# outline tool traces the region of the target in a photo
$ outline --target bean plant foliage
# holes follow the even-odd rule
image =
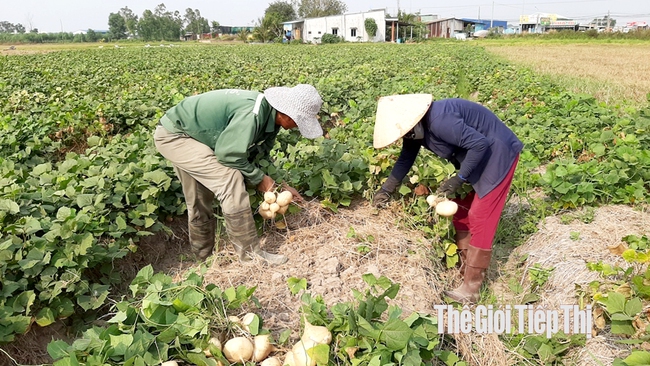
[[[233,334],[238,335],[242,331],[227,318],[230,313],[235,314],[244,304],[258,301],[252,296],[256,288],[234,287],[223,290],[211,284],[205,284],[201,273],[192,272],[183,280],[175,284],[170,276],[154,272],[150,265],[142,269],[130,285],[131,295],[113,306],[112,316],[104,327],[95,326],[85,331],[81,338],[70,344],[63,341],[53,341],[48,346],[48,352],[55,361],[53,366],[61,366],[85,364],[90,365],[120,364],[127,365],[156,365],[171,359],[183,360],[196,365],[217,366],[219,362],[227,362],[219,349],[210,345],[209,338],[217,336],[232,338]],[[251,330],[253,335],[260,333],[259,317],[256,328]],[[204,350],[210,350],[210,359],[205,355]]]
[[[277,181],[285,181],[333,211],[357,198],[369,199],[387,176],[400,151],[399,143],[378,151],[371,147],[377,98],[390,94],[431,93],[435,99],[471,96],[494,111],[525,143],[513,189],[538,189],[544,191],[557,209],[605,203],[647,204],[650,166],[649,143],[650,109],[621,109],[608,106],[587,95],[578,95],[562,90],[544,78],[491,57],[481,48],[459,43],[437,42],[403,47],[389,44],[344,44],[313,47],[254,46],[120,47],[0,58],[0,344],[10,342],[34,325],[47,326],[58,320],[101,308],[109,302],[112,286],[122,280],[112,264],[138,248],[138,239],[166,228],[163,218],[182,214],[185,210],[181,189],[169,162],[157,153],[151,137],[156,124],[165,111],[186,96],[221,88],[262,90],[274,86],[310,83],[318,89],[325,103],[319,117],[328,135],[312,140],[301,139],[296,131],[280,133],[270,160],[256,162]],[[435,250],[453,266],[457,254],[449,239],[450,222],[433,222],[424,198],[413,193],[417,184],[433,188],[454,171],[453,166],[424,151],[393,198],[401,199],[419,227],[430,237]],[[125,330],[112,328],[109,335],[123,339]],[[55,355],[68,357],[72,352],[55,346]],[[126,303],[119,311],[131,317]],[[142,334],[139,342],[150,342],[150,336]],[[260,198],[251,192],[254,207]]]
[[[440,349],[444,336],[438,333],[438,319],[427,314],[414,312],[404,318],[401,307],[389,306],[387,300],[396,298],[401,285],[392,282],[384,276],[377,277],[372,274],[365,274],[361,277],[367,286],[365,292],[356,289],[352,290],[355,301],[339,303],[328,309],[320,296],[314,296],[306,289],[306,281],[293,278],[289,279],[290,286],[294,294],[299,294],[302,302],[301,312],[306,320],[312,324],[325,326],[334,334],[332,352],[325,352],[320,356],[323,364],[330,362],[345,365],[389,365],[393,364],[418,365],[435,360],[443,361],[447,365],[463,366],[467,364],[450,351]]]

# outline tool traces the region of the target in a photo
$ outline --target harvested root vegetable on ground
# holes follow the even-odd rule
[[[305,328],[301,337],[301,340],[294,345],[291,351],[287,353],[284,364],[291,366],[315,366],[316,362],[308,355],[307,350],[319,344],[329,344],[332,340],[332,334],[325,326],[314,326],[305,319]]]
[[[456,213],[458,209],[458,205],[454,202],[449,200],[445,200],[445,201],[440,202],[436,205],[435,209],[437,214],[444,217],[450,217],[452,216]]]
[[[233,323],[236,324],[241,324],[241,319],[239,317],[232,315],[230,316],[228,316],[228,320]]]
[[[310,323],[305,318],[305,327],[301,340],[306,343],[309,341],[311,341],[317,344],[329,344],[332,339],[332,335],[330,331],[326,327],[322,326],[315,326]]]
[[[283,365],[280,359],[276,357],[269,357],[260,363],[260,366],[281,366]]]
[[[241,323],[242,329],[248,332],[250,332],[250,324],[254,321],[256,316],[258,316],[254,313],[246,313],[242,318]]]
[[[269,354],[275,350],[275,348],[270,342],[270,335],[267,334],[263,335],[259,335],[255,336],[253,341],[254,347],[252,361],[257,362],[261,361],[267,358]]]
[[[229,340],[224,344],[223,349],[223,353],[227,360],[232,363],[244,363],[252,358],[254,348],[252,343],[248,339],[244,337],[236,337]]]
[[[293,351],[291,350],[289,350],[285,356],[285,359],[282,365],[296,366],[296,364],[294,358]]]
[[[310,357],[307,351],[308,350],[317,345],[317,343],[310,340],[304,342],[301,340],[294,345],[291,351],[289,351],[285,360],[285,364],[289,364],[291,366],[316,366],[316,361]],[[288,355],[291,354],[291,356]],[[292,363],[289,362],[292,361]]]
[[[210,338],[208,344],[209,342],[208,349],[207,347],[204,351],[204,353],[207,357],[211,357],[213,356],[209,348],[210,345],[212,345],[219,349],[221,352],[223,349],[221,342],[218,338],[214,337],[212,337],[213,338]]]
[[[161,366],[178,366],[178,363],[177,362],[172,360],[173,361],[168,361],[161,363]]]

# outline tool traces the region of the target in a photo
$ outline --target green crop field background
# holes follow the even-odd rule
[[[163,230],[166,217],[182,215],[185,209],[181,188],[168,162],[156,152],[152,139],[153,128],[166,109],[190,95],[223,88],[263,90],[268,87],[304,83],[314,84],[325,101],[320,117],[328,136],[310,141],[288,132],[280,133],[271,161],[258,162],[274,179],[287,182],[332,211],[357,199],[368,199],[389,173],[400,146],[377,151],[371,147],[377,98],[389,94],[430,93],[437,99],[453,97],[472,98],[494,111],[525,143],[512,191],[521,194],[534,190],[545,195],[549,210],[566,210],[612,203],[645,206],[650,198],[650,109],[642,103],[624,107],[609,105],[588,94],[575,94],[533,71],[515,66],[477,46],[452,41],[410,45],[366,44],[319,46],[295,45],[244,45],[98,48],[0,57],[0,345],[10,343],[35,323],[44,328],[60,319],[98,310],[108,304],[113,286],[121,281],[119,273],[112,272],[112,264],[136,248],[139,238]],[[96,364],[153,365],[174,357],[201,364],[190,350],[205,347],[208,325],[195,319],[160,338],[160,329],[135,338],[124,337],[126,327],[84,333],[86,341],[67,348],[64,341],[47,349],[57,365]],[[178,313],[216,299],[235,307],[252,295],[248,291],[186,290],[204,286],[196,277],[177,288],[161,275],[158,290],[175,288],[159,296],[159,305],[199,297],[203,300],[167,311]],[[443,161],[425,162],[421,156],[411,172],[419,184],[434,186],[454,170]],[[400,191],[416,215],[425,215],[426,205],[423,198],[410,196],[412,185],[405,183]],[[154,273],[143,273],[133,288],[133,297],[151,290],[145,284],[156,283]],[[645,302],[650,294],[641,270],[633,292]],[[122,305],[119,324],[136,324],[129,303]],[[645,264],[645,248],[642,244],[631,260]],[[165,352],[141,354],[165,343]],[[141,352],[123,350],[137,343]],[[255,209],[260,199],[251,191]],[[449,355],[433,354],[441,360]],[[211,317],[226,316],[216,311]]]

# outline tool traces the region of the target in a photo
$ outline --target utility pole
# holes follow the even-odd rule
[[[493,28],[494,8],[494,0],[492,2],[492,8],[491,17],[490,28]]]
[[[525,0],[523,0],[522,3],[522,11],[520,19],[520,33],[524,34],[523,33],[523,22],[522,22],[525,12]]]
[[[607,18],[607,27],[606,31],[609,32],[610,32],[610,12],[608,9]]]
[[[397,0],[397,38],[396,40],[399,44],[399,21],[400,7],[399,0]]]

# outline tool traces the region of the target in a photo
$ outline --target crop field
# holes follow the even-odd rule
[[[0,364],[109,365],[158,365],[171,359],[187,365],[226,365],[231,363],[209,339],[272,335],[280,359],[299,339],[306,322],[329,329],[333,341],[315,346],[310,356],[318,365],[416,365],[597,364],[639,365],[648,363],[650,279],[647,205],[650,199],[650,107],[640,99],[621,108],[590,88],[577,93],[559,80],[494,55],[495,50],[457,41],[418,44],[264,45],[185,45],[173,47],[128,46],[63,50],[0,56]],[[422,193],[434,188],[455,169],[431,154],[422,153],[388,209],[377,211],[367,201],[387,176],[400,151],[399,145],[375,151],[372,140],[377,99],[384,95],[428,92],[436,99],[455,97],[472,99],[492,109],[525,143],[513,184],[512,193],[495,240],[496,256],[480,304],[499,306],[513,304],[594,306],[591,334],[439,334],[433,304],[445,303],[440,293],[457,282],[457,255],[449,220],[434,217]],[[274,223],[255,215],[266,246],[289,257],[289,263],[276,268],[238,263],[224,237],[218,242],[220,250],[204,264],[189,259],[184,201],[180,184],[168,162],[155,150],[151,135],[164,111],[187,96],[219,88],[263,89],[300,83],[314,84],[325,102],[319,116],[327,136],[313,140],[301,139],[296,132],[281,131],[270,161],[258,162],[269,175],[298,189],[308,200]],[[250,190],[252,207],[257,212],[262,196]],[[244,326],[228,317],[252,313]]]

